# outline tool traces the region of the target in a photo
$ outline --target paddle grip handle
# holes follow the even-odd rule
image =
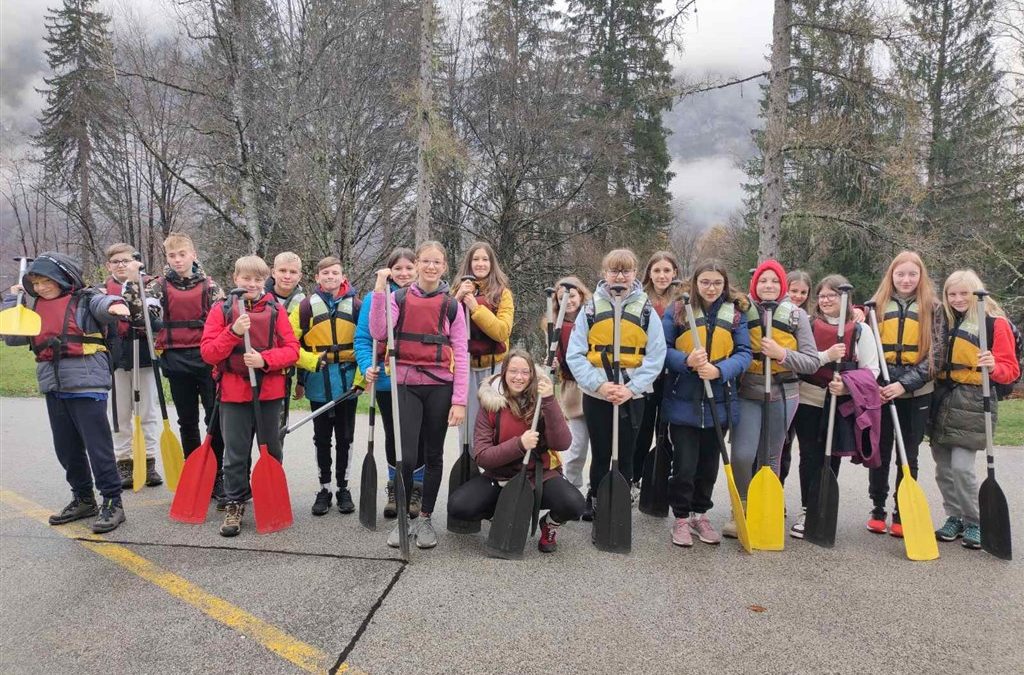
[[[19,271],[17,283],[22,289],[17,293],[15,306],[21,305],[24,297],[24,289],[22,286],[24,277],[27,269],[27,265],[29,258],[25,257],[19,257]]]

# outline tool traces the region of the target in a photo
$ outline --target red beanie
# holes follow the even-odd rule
[[[777,261],[773,259],[768,259],[760,264],[755,270],[750,281],[749,296],[756,302],[761,302],[761,298],[757,294],[756,287],[758,279],[763,272],[767,270],[774,271],[780,280],[780,293],[775,302],[780,302],[786,298],[788,288],[787,279],[787,274],[782,265]]]

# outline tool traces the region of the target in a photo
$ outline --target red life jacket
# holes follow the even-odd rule
[[[445,330],[444,324],[446,316],[450,326],[457,315],[457,306],[447,293],[439,292],[424,296],[409,292],[409,288],[402,288],[395,291],[395,297],[399,312],[395,330],[395,356],[398,363],[409,366],[452,368],[454,363],[454,353],[451,345],[450,336]]]
[[[812,323],[812,330],[818,351],[825,351],[839,342],[838,333],[838,325],[833,325],[819,317],[815,317]],[[854,347],[861,328],[857,322],[851,321],[846,324],[844,331],[843,343],[846,347],[846,355],[839,365],[838,371],[857,369],[857,361]],[[829,363],[818,369],[815,373],[808,375],[799,375],[800,378],[807,382],[823,388],[827,387],[833,378],[833,364]]]
[[[494,433],[493,441],[495,445],[513,438],[518,437],[530,429],[530,424],[514,415],[505,407],[492,413]],[[540,454],[543,470],[556,469],[561,465],[559,454],[549,449],[544,449]],[[543,413],[538,421],[538,430],[542,445],[546,440],[544,436],[544,421]],[[536,457],[532,457],[527,467],[531,471],[536,471]],[[532,453],[537,454],[536,448]],[[522,462],[516,461],[517,466]]]
[[[556,351],[556,356],[558,360],[561,376],[563,381],[576,381],[567,363],[566,358],[569,340],[574,326],[574,321],[564,320],[561,329],[559,337],[559,342]]]
[[[280,306],[278,302],[268,295],[264,295],[262,299],[256,301],[247,311],[251,321],[249,332],[251,346],[254,351],[261,352],[281,344],[282,342],[276,332],[278,310]],[[218,364],[218,370],[234,373],[244,377],[248,377],[248,369],[244,362],[245,347],[244,342],[234,348],[229,358]],[[231,326],[236,318],[235,313],[237,301],[232,302],[233,298],[221,304],[224,315],[225,326]]]
[[[107,295],[112,295],[121,296],[123,292],[123,284],[117,281],[111,276],[105,281],[105,288]],[[111,327],[110,332],[116,332],[116,336],[122,339],[127,339],[129,332],[129,325],[127,321],[118,321]]]
[[[156,348],[160,350],[196,347],[200,345],[205,321],[211,305],[210,281],[206,279],[187,290],[179,289],[165,279],[160,279],[162,290],[163,326],[156,336]]]
[[[34,308],[41,318],[41,332],[31,339],[31,347],[37,362],[53,361],[56,365],[60,359],[67,357],[79,357],[107,351],[104,339],[101,333],[85,333],[77,322],[77,310],[83,291],[76,291],[51,300],[38,298]]]
[[[475,322],[470,321],[470,326],[468,344],[468,349],[470,356],[477,357],[488,355],[492,356],[505,353],[507,350],[505,343],[495,341],[488,336],[479,328]],[[496,312],[496,306],[491,304],[485,295],[476,294],[475,297],[478,303],[492,312]]]

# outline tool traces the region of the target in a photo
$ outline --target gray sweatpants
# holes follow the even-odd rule
[[[478,392],[482,383],[494,374],[500,372],[501,363],[495,365],[493,373],[490,367],[482,368],[470,368],[469,372],[466,415],[466,424],[459,426],[459,437],[460,447],[466,441],[463,437],[464,429],[468,428],[469,437],[468,442],[471,453],[473,448],[473,438],[476,417],[480,408],[480,402],[478,396]]]
[[[936,481],[942,495],[944,508],[948,517],[962,518],[966,524],[979,525],[978,486],[975,473],[975,462],[978,451],[952,446],[946,446],[932,442],[931,448],[936,467]]]
[[[560,454],[565,477],[571,484],[586,495],[585,482],[586,476],[583,471],[588,457],[589,441],[589,430],[586,423],[585,416],[574,417],[566,420],[572,435],[572,441],[570,447]]]
[[[224,440],[224,454],[223,467],[225,492],[229,502],[245,502],[251,498],[250,483],[251,456],[256,429],[254,422],[255,418],[252,403],[229,403],[221,401],[219,414],[222,435]],[[283,459],[278,426],[284,404],[284,398],[275,400],[260,401],[262,435],[269,453],[280,461]]]
[[[762,419],[762,402],[740,397],[739,402],[739,418],[731,435],[731,460],[736,483],[741,499],[746,500],[747,491],[752,477],[758,449]],[[768,404],[770,427],[769,445],[766,462],[778,476],[780,472],[782,448],[789,428],[799,404],[799,393],[794,390],[794,396],[788,399],[779,399]]]

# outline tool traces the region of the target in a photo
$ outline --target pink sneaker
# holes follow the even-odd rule
[[[685,518],[676,518],[672,531],[672,543],[678,546],[687,547],[692,547],[693,541],[689,521]]]
[[[713,527],[705,514],[691,516],[689,523],[690,527],[697,535],[700,540],[707,544],[719,544],[721,540],[721,536]]]

